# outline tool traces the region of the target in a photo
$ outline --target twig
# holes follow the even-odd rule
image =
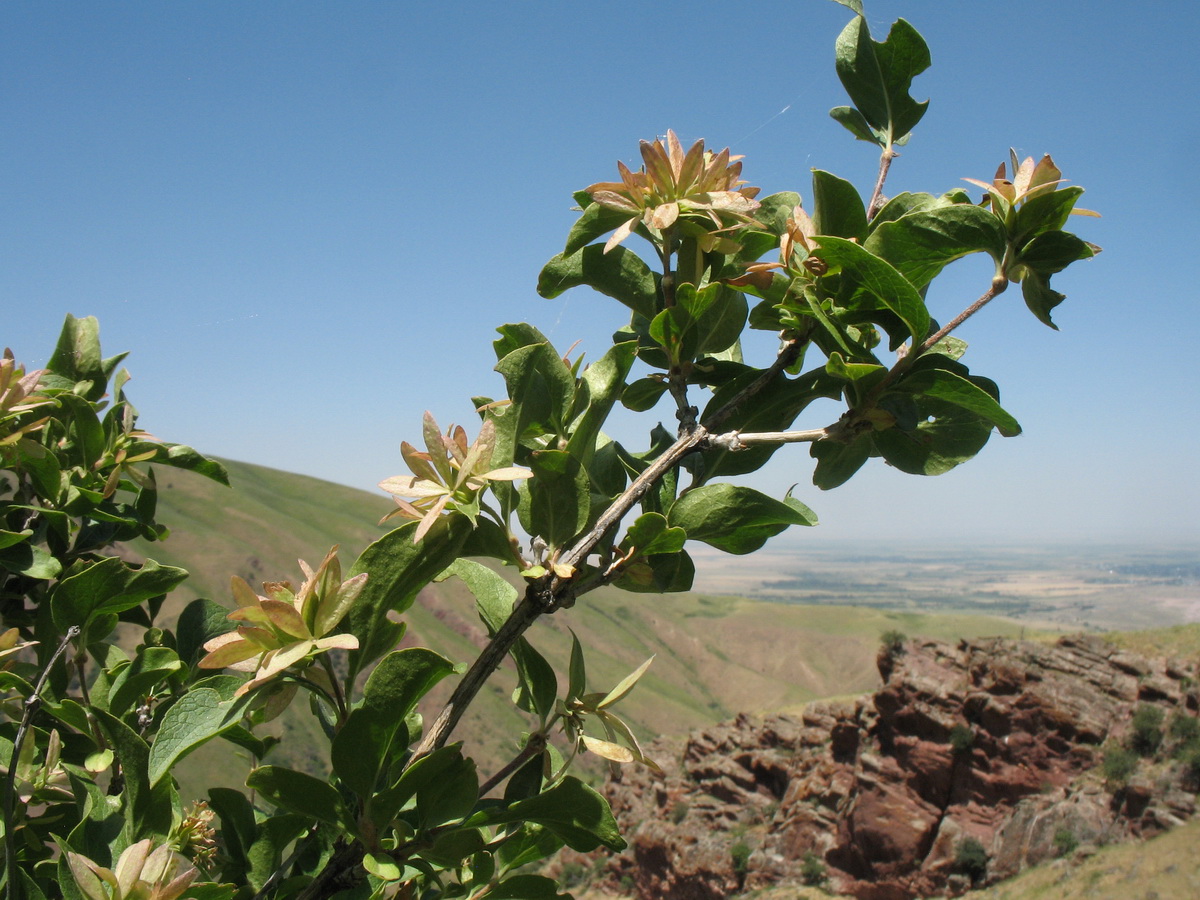
[[[582,586],[556,576],[532,581],[510,616],[472,664],[427,732],[413,756],[414,760],[444,745],[463,714],[485,682],[498,667],[514,644],[541,614],[571,605],[585,590],[600,586],[603,581],[593,581]],[[705,446],[710,436],[707,422],[681,437],[632,482],[628,488],[603,512],[591,529],[558,558],[558,564],[577,568],[595,548],[610,529],[614,527],[660,478],[690,453]],[[793,340],[786,343],[771,366],[708,419],[714,426],[724,421],[740,406],[759,392],[798,357],[800,350],[799,341]]]
[[[710,437],[709,445],[718,448],[733,451],[745,450],[754,445],[791,443],[814,442],[830,438],[834,425],[823,428],[799,431],[744,433],[733,431]]]
[[[17,869],[15,838],[16,824],[14,806],[16,773],[22,747],[33,717],[41,703],[41,693],[50,672],[69,644],[80,632],[79,626],[70,626],[60,641],[58,646],[42,670],[31,694],[25,701],[23,714],[14,739],[4,786],[3,810],[5,830],[5,854],[7,878],[7,900],[17,900],[20,895],[21,876]]]
[[[868,221],[874,218],[886,201],[882,193],[892,160],[898,155],[890,143],[883,149],[881,154],[878,177],[869,203],[867,207],[867,215]]]
[[[531,736],[518,754],[498,771],[479,786],[479,796],[484,797],[492,790],[531,759],[539,755],[545,750],[546,742],[546,735],[541,732],[536,732]]]

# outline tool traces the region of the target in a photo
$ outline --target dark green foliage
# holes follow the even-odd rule
[[[1056,850],[1059,856],[1069,856],[1075,852],[1079,845],[1079,839],[1073,830],[1064,826],[1057,829],[1053,837],[1053,842]]]
[[[1042,322],[1062,300],[1049,278],[1098,249],[1061,230],[1082,189],[1058,187],[1061,174],[1051,161],[1017,163],[975,202],[965,193],[882,195],[888,165],[927,107],[908,95],[911,82],[930,62],[923,38],[901,19],[882,43],[872,40],[860,0],[840,0],[856,13],[835,46],[837,71],[854,105],[834,110],[835,120],[882,150],[880,177],[869,199],[843,178],[818,170],[809,204],[787,191],[759,201],[727,153],[683,148],[675,134],[642,145],[643,168],[575,194],[582,215],[537,282],[543,297],[586,285],[624,306],[610,349],[571,361],[530,324],[504,324],[494,345],[507,397],[474,400],[482,420],[474,437],[425,415],[418,440],[400,449],[410,473],[382,481],[406,523],[378,537],[343,575],[336,546],[300,583],[232,581],[232,618],[206,600],[186,610],[175,633],[154,623],[161,606],[187,573],[149,560],[133,565],[109,548],[116,542],[161,540],[154,466],[183,468],[226,483],[225,469],[185,446],[157,443],[138,430],[117,357],[101,356],[96,320],[68,318],[46,371],[27,373],[7,355],[0,362],[0,674],[9,697],[0,715],[5,870],[32,900],[104,900],[97,867],[117,869],[127,897],[163,892],[140,878],[140,858],[160,859],[184,840],[212,850],[186,895],[211,900],[333,895],[553,900],[562,896],[552,879],[522,871],[567,846],[581,852],[625,847],[609,803],[568,770],[578,753],[654,768],[616,708],[647,670],[649,659],[615,684],[589,685],[584,647],[574,639],[567,672],[557,672],[524,635],[533,623],[605,585],[643,593],[687,590],[695,574],[687,541],[745,555],[793,525],[814,526],[816,514],[790,493],[779,499],[717,478],[755,472],[778,449],[809,442],[816,488],[835,488],[875,457],[906,473],[935,476],[971,459],[992,436],[1020,433],[995,384],[961,362],[966,345],[936,325],[925,289],[950,261],[981,252],[997,264],[985,297],[952,320],[956,325],[1014,282]],[[418,646],[399,650],[414,599],[432,580],[457,577],[472,596],[490,640],[470,666]],[[448,738],[507,656],[515,663],[514,705],[527,719],[510,761],[480,777],[473,750]],[[177,789],[193,750],[218,739],[234,743],[254,767],[240,789],[214,788],[203,812],[185,810]],[[299,696],[317,741],[303,770],[261,763],[278,738],[255,733]],[[637,412],[670,401],[676,422],[651,427],[643,450],[607,438],[605,422],[621,400]],[[1162,712],[1148,706],[1135,716],[1132,745],[1149,756],[1162,742]],[[771,330],[783,338],[775,356],[750,362],[740,346],[746,327]],[[976,881],[987,872],[985,848],[969,838],[958,847],[957,867]],[[823,428],[788,431],[816,401],[843,403]],[[455,674],[451,701],[422,718],[433,685]],[[751,845],[735,835],[729,854],[739,876],[748,873]],[[906,636],[893,630],[880,636],[887,659],[903,654]],[[825,880],[824,863],[809,853],[801,871],[809,885]],[[973,732],[961,725],[949,735],[956,754],[970,751]],[[509,578],[467,558],[479,555],[510,567]],[[1180,743],[1196,740],[1195,724],[1178,726]]]
[[[1168,725],[1168,733],[1172,741],[1182,746],[1187,746],[1200,740],[1200,718],[1181,710],[1177,710],[1172,716]]]
[[[960,755],[968,754],[973,746],[975,739],[975,734],[973,729],[969,726],[961,724],[956,724],[952,729],[949,736],[949,742],[955,754]]]
[[[818,887],[824,884],[827,880],[827,871],[826,866],[822,858],[812,851],[807,851],[803,858],[800,873],[802,882],[806,885]]]
[[[955,855],[955,865],[958,870],[969,877],[973,883],[977,882],[985,876],[989,859],[986,849],[978,839],[971,837],[967,837],[958,844]]]
[[[881,646],[885,653],[893,657],[901,655],[905,652],[905,644],[907,640],[907,635],[900,631],[895,629],[883,632],[880,637]]]
[[[1102,762],[1102,770],[1106,784],[1111,789],[1120,788],[1127,784],[1129,779],[1137,769],[1138,761],[1138,755],[1130,750],[1115,745],[1107,748],[1104,752]]]
[[[737,841],[730,849],[734,871],[740,875],[745,875],[748,870],[748,863],[751,852],[750,846],[744,841]]]
[[[1131,724],[1131,730],[1128,740],[1129,749],[1143,757],[1151,757],[1157,752],[1163,741],[1163,728],[1164,714],[1161,708],[1147,704],[1141,704],[1136,708]]]

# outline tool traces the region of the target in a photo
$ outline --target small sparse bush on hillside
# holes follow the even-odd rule
[[[957,724],[952,729],[949,736],[949,742],[953,751],[957,755],[966,754],[970,752],[975,740],[975,735],[974,731],[969,725]]]
[[[801,880],[805,885],[819,887],[827,881],[827,868],[820,856],[810,850],[804,855],[800,872]]]
[[[752,851],[749,845],[744,841],[739,841],[732,845],[730,850],[734,871],[739,875],[745,875],[748,870],[748,863],[749,857]]]
[[[1074,831],[1069,828],[1064,826],[1057,829],[1053,837],[1053,842],[1056,850],[1059,856],[1068,856],[1074,853],[1079,845],[1079,840]]]
[[[1154,705],[1142,704],[1136,708],[1132,721],[1132,728],[1128,741],[1129,749],[1143,757],[1152,757],[1158,750],[1162,743],[1164,714],[1162,709]]]
[[[980,841],[973,837],[967,837],[958,844],[955,857],[955,864],[959,871],[968,876],[974,884],[985,876],[989,859],[986,849]]]
[[[1186,747],[1200,741],[1200,718],[1178,709],[1171,717],[1168,727],[1168,734],[1177,747]]]
[[[1106,784],[1111,789],[1124,787],[1137,768],[1138,756],[1132,751],[1120,746],[1111,746],[1105,750],[1102,763],[1102,770]]]
[[[903,654],[905,650],[905,644],[907,637],[904,633],[898,630],[887,630],[881,634],[880,639],[883,651],[890,656],[898,656]]]

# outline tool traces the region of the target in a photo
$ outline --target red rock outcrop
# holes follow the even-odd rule
[[[606,867],[613,883],[633,884],[644,900],[716,900],[753,887],[811,881],[823,866],[831,888],[865,900],[899,900],[969,887],[969,874],[991,883],[1062,852],[1065,832],[1082,845],[1148,836],[1193,816],[1195,796],[1181,787],[1181,766],[1164,766],[1157,782],[1135,777],[1125,789],[1109,791],[1096,770],[1104,742],[1122,738],[1139,703],[1195,716],[1198,704],[1189,667],[1137,658],[1096,638],[1071,636],[1053,645],[1002,640],[911,643],[898,652],[881,651],[879,663],[886,682],[875,694],[849,702],[812,703],[799,717],[774,716],[758,722],[744,716],[677,741],[659,741],[649,753],[668,771],[665,779],[627,768],[606,790],[631,846]],[[960,848],[971,838],[986,852],[986,871],[965,872]]]

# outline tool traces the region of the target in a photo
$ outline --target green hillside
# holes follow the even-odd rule
[[[548,617],[533,627],[528,638],[565,674],[572,628],[587,650],[589,684],[606,690],[652,654],[656,662],[621,708],[641,738],[678,733],[744,712],[757,713],[794,709],[815,698],[869,691],[877,682],[874,660],[881,632],[889,630],[946,638],[980,634],[1017,635],[1022,626],[1005,620],[970,616],[931,616],[867,608],[781,604],[727,596],[630,594],[612,589],[595,592],[573,609]],[[197,595],[228,603],[230,575],[241,575],[253,584],[266,580],[299,579],[298,557],[316,564],[334,543],[340,545],[344,567],[383,530],[375,523],[392,506],[386,498],[319,480],[242,463],[228,462],[232,490],[182,472],[162,473],[159,518],[172,529],[166,543],[133,545],[130,551],[188,569],[193,574],[167,610],[168,616]],[[471,660],[486,636],[462,583],[452,579],[425,590],[409,615],[410,631],[404,643],[422,643],[459,662]],[[502,672],[465,718],[455,738],[474,742],[484,769],[508,757],[523,722],[508,698],[515,679]],[[325,762],[304,754],[317,736],[311,717],[300,710],[278,726],[289,731],[293,757],[277,761],[316,772]],[[184,790],[241,782],[246,766],[229,764],[226,750],[212,748],[212,765]]]

